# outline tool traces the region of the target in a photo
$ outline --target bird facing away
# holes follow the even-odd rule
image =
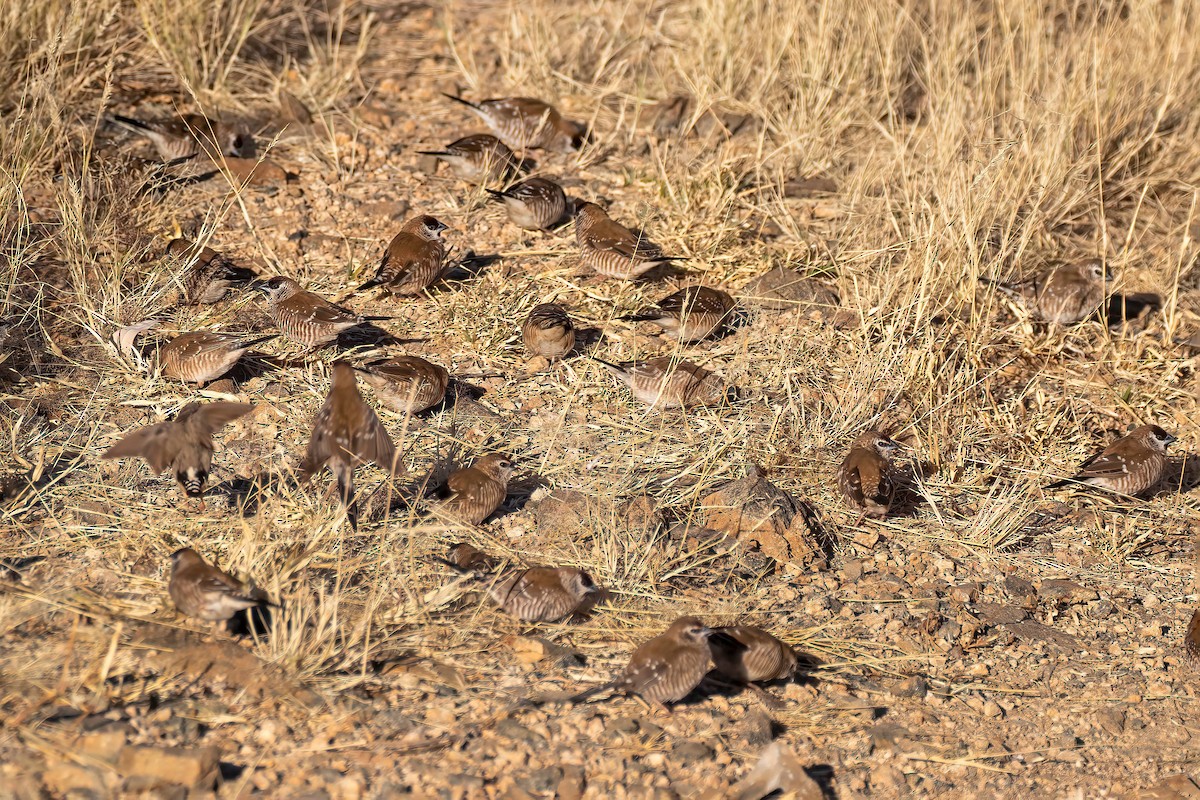
[[[399,356],[374,361],[355,369],[373,389],[379,401],[398,413],[418,414],[438,404],[444,399],[449,383],[449,373],[444,367],[415,356]]]
[[[837,471],[837,485],[850,505],[861,512],[859,522],[865,517],[883,518],[887,515],[895,494],[895,488],[891,473],[890,461],[901,445],[877,430],[868,430],[857,437],[851,445],[849,452]]]
[[[457,177],[470,182],[479,183],[501,180],[517,171],[518,163],[512,150],[497,138],[487,134],[474,134],[459,139],[449,144],[442,151],[418,151],[422,154],[433,156],[445,162]]]
[[[528,622],[554,622],[585,610],[601,590],[587,573],[578,569],[566,567],[558,568],[534,567],[515,571],[502,578],[492,586],[489,592],[491,598],[500,608],[511,615]]]
[[[181,613],[187,616],[211,622],[227,621],[242,610],[263,605],[275,605],[263,597],[255,597],[244,583],[205,561],[200,555],[190,548],[177,550],[171,557],[171,574],[168,590],[172,600]]]
[[[985,283],[993,285],[1025,307],[1033,320],[1061,325],[1073,325],[1094,315],[1107,296],[1107,284],[1112,278],[1099,258],[1082,261],[1051,267],[1027,279],[1013,283],[1002,283],[986,278],[980,278]]]
[[[544,357],[551,361],[563,358],[575,347],[575,328],[566,310],[556,304],[545,303],[537,305],[530,311],[522,326],[522,340],[527,351],[532,355]]]
[[[660,248],[610,218],[601,206],[588,202],[576,203],[575,230],[577,243],[580,248],[582,264],[601,276],[620,279],[633,280],[659,265],[678,259],[672,256],[665,256]]]
[[[491,196],[504,204],[510,221],[524,230],[546,230],[564,218],[567,211],[567,201],[565,193],[559,184],[545,178],[533,177],[501,191],[487,190]]]
[[[434,505],[436,511],[457,519],[471,525],[479,525],[500,507],[506,497],[508,481],[516,466],[508,455],[501,453],[492,453],[479,458],[470,467],[454,471],[448,478],[446,486],[450,494],[446,499]]]
[[[102,454],[103,459],[142,457],[157,475],[170,468],[186,497],[199,499],[200,508],[204,509],[203,492],[211,466],[214,449],[212,439],[213,434],[227,423],[250,412],[254,407],[250,404],[227,402],[215,402],[202,405],[193,401],[180,409],[175,419],[140,428],[127,435]]]
[[[540,148],[560,152],[578,151],[588,136],[583,125],[564,119],[555,107],[538,99],[523,97],[497,98],[474,102],[447,93],[445,96],[470,108],[505,144],[514,149]]]
[[[268,312],[282,333],[287,339],[312,349],[335,342],[340,333],[368,322],[386,319],[375,317],[364,317],[333,303],[314,293],[303,289],[295,280],[277,275],[261,283],[258,287],[266,296],[268,303]]]
[[[797,656],[790,646],[761,628],[745,625],[736,625],[713,628],[708,640],[714,667],[722,676],[738,684],[746,684],[791,679],[797,668]]]
[[[394,475],[397,469],[397,452],[394,444],[375,412],[363,399],[359,391],[353,367],[341,360],[333,363],[331,386],[328,396],[317,414],[301,472],[307,480],[324,467],[328,467],[335,477],[338,492],[353,528],[357,523],[356,512],[352,501],[354,469],[361,464],[370,462]]]
[[[634,651],[622,675],[608,683],[570,697],[569,702],[579,701],[608,689],[625,694],[637,694],[652,705],[661,707],[681,700],[697,687],[709,670],[711,658],[707,639],[711,631],[696,617],[686,616],[676,619],[665,632],[645,642]]]
[[[650,360],[615,363],[595,359],[630,389],[636,399],[656,409],[683,408],[734,402],[737,398],[737,389],[726,385],[718,375],[687,361],[676,360],[671,357],[659,357]]]
[[[671,336],[684,342],[694,342],[707,338],[720,330],[735,307],[734,299],[726,292],[702,286],[689,286],[664,298],[653,306],[621,318],[628,321],[648,321],[660,327]]]
[[[162,346],[159,352],[160,371],[163,376],[202,386],[216,380],[233,368],[244,354],[257,345],[275,338],[275,334],[257,337],[249,337],[239,334],[203,332],[181,334]]]
[[[419,215],[406,221],[390,242],[372,279],[358,287],[356,291],[361,291],[377,286],[382,286],[386,293],[397,295],[418,295],[433,284],[442,274],[445,244],[440,235],[448,226],[429,215]]]
[[[159,120],[143,120],[117,115],[111,117],[117,124],[146,138],[152,143],[162,160],[168,162],[200,155],[254,158],[254,144],[252,136],[234,126],[194,113],[189,113]]]
[[[1157,425],[1150,424],[1140,426],[1082,463],[1077,473],[1070,478],[1051,483],[1044,488],[1053,489],[1075,483],[1085,484],[1115,493],[1131,496],[1137,496],[1155,487],[1161,479],[1166,463],[1166,450],[1177,438]]]
[[[185,303],[192,305],[217,303],[225,297],[229,289],[235,286],[247,284],[256,277],[252,270],[239,266],[213,249],[182,238],[175,238],[168,243],[165,253],[167,257],[187,262],[195,260],[181,277]]]
[[[453,545],[449,548],[446,562],[458,570],[470,571],[489,572],[497,566],[497,560],[467,542],[461,542]]]

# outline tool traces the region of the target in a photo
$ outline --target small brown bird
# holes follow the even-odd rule
[[[538,99],[523,97],[497,98],[474,102],[446,93],[445,96],[470,108],[506,144],[513,149],[541,148],[562,152],[570,152],[579,150],[588,137],[585,127],[575,122],[564,119],[556,108]]]
[[[489,572],[499,564],[495,558],[481,551],[469,543],[461,542],[450,546],[446,562],[458,570],[468,571]]]
[[[268,299],[268,312],[282,333],[287,339],[312,349],[335,342],[342,332],[369,322],[386,320],[386,317],[364,317],[333,303],[314,293],[303,289],[295,280],[277,275],[261,283],[258,287]]]
[[[857,523],[867,516],[882,518],[887,515],[895,494],[895,487],[890,472],[890,460],[901,445],[877,430],[868,430],[857,437],[851,445],[849,452],[837,471],[837,483],[847,501],[861,513]]]
[[[202,405],[193,401],[180,409],[175,419],[140,428],[127,435],[102,454],[102,459],[115,459],[135,456],[144,458],[154,473],[159,474],[170,468],[186,497],[199,499],[200,508],[204,509],[203,492],[211,466],[214,451],[212,437],[215,432],[229,422],[251,411],[253,405],[230,402],[215,402]]]
[[[746,625],[737,625],[713,628],[708,640],[714,667],[724,677],[738,684],[748,684],[790,679],[796,672],[798,661],[794,650],[781,640],[760,628]]]
[[[680,259],[676,256],[664,256],[660,248],[611,219],[600,206],[589,202],[576,203],[575,214],[575,227],[576,239],[581,251],[581,263],[599,275],[606,277],[633,280],[659,265]]]
[[[168,590],[172,600],[181,613],[187,616],[211,622],[227,621],[242,610],[264,605],[276,605],[257,592],[250,590],[244,583],[205,561],[200,555],[190,548],[184,548],[177,551],[171,556],[172,564]]]
[[[545,303],[534,306],[524,321],[522,328],[522,340],[527,351],[532,355],[544,357],[552,361],[565,357],[575,346],[575,328],[566,310],[556,304]]]
[[[652,705],[661,706],[682,700],[699,685],[709,670],[711,657],[707,639],[711,632],[697,617],[686,616],[675,620],[665,632],[644,643],[635,650],[623,674],[609,683],[593,688],[569,698],[572,703],[609,689],[626,694],[637,694]]]
[[[461,520],[469,525],[479,525],[500,507],[507,495],[507,483],[515,468],[514,463],[508,455],[501,453],[491,453],[476,460],[471,466],[451,473],[445,485],[450,494],[447,498],[433,506],[436,511]]]
[[[250,134],[234,126],[194,113],[189,113],[158,120],[141,120],[119,115],[111,116],[115,123],[146,138],[152,143],[162,160],[169,162],[201,155],[213,157],[224,156],[254,158],[254,141]]]
[[[707,338],[720,330],[735,307],[734,299],[724,291],[702,286],[689,286],[662,299],[654,306],[620,318],[627,321],[647,321],[659,326],[671,336],[684,342],[694,342]]]
[[[450,380],[448,370],[417,356],[398,356],[393,358],[376,360],[355,369],[374,390],[377,398],[386,406],[399,413],[418,414],[438,404],[444,399]]]
[[[390,242],[372,279],[358,287],[356,291],[361,291],[377,286],[382,286],[386,293],[397,295],[414,295],[422,293],[442,275],[445,244],[440,234],[449,228],[444,224],[429,215],[419,215],[406,221],[400,230]]]
[[[449,144],[442,151],[417,151],[422,154],[433,156],[447,163],[457,177],[470,182],[483,183],[503,179],[508,175],[517,173],[518,163],[513,151],[497,138],[487,134],[474,134],[459,139]]]
[[[1185,653],[1193,660],[1200,659],[1200,608],[1193,613],[1193,614],[1187,627],[1184,638]]]
[[[358,389],[354,368],[343,360],[333,363],[330,391],[316,418],[305,458],[301,465],[301,475],[307,480],[324,467],[328,467],[335,477],[338,492],[353,528],[357,525],[356,509],[353,502],[353,472],[358,465],[370,462],[390,473],[403,472],[403,465],[398,463],[395,445],[373,409],[363,399]]]
[[[223,376],[253,347],[275,338],[275,334],[249,338],[244,335],[208,332],[194,332],[180,335],[162,346],[159,352],[160,371],[163,376],[202,386]]]
[[[1045,489],[1054,489],[1074,483],[1085,484],[1115,493],[1131,496],[1137,496],[1155,487],[1161,479],[1166,465],[1166,449],[1178,439],[1159,426],[1150,424],[1139,426],[1097,454],[1082,463],[1076,475],[1050,484]]]
[[[166,257],[191,264],[181,277],[185,303],[192,305],[217,303],[225,297],[229,289],[235,286],[247,285],[256,277],[254,271],[239,266],[213,249],[182,238],[170,240],[166,248]]]
[[[567,201],[565,193],[560,185],[548,179],[533,177],[501,191],[487,190],[491,196],[504,204],[510,221],[524,230],[546,230],[564,218],[567,211]]]
[[[1022,304],[1035,321],[1065,325],[1073,325],[1094,315],[1107,297],[1107,284],[1112,278],[1100,259],[1088,260],[1055,266],[1017,283],[1004,283],[981,277],[982,282],[992,285]]]
[[[559,568],[534,567],[515,571],[503,577],[491,587],[489,594],[493,601],[505,611],[519,619],[531,622],[554,622],[577,613],[581,613],[589,607],[600,591],[589,575],[578,569],[565,567]]]
[[[690,362],[667,357],[661,357],[643,361],[613,363],[592,357],[628,386],[637,400],[657,409],[682,408],[735,402],[738,396],[737,388],[726,385],[719,376]]]

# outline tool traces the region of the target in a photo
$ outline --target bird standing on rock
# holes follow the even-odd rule
[[[386,317],[364,317],[331,302],[313,292],[305,290],[295,280],[277,275],[257,285],[266,296],[268,303],[268,312],[283,335],[288,339],[312,350],[335,342],[342,332],[369,322],[386,320]]]
[[[244,583],[207,562],[191,548],[182,548],[171,556],[172,565],[168,591],[172,600],[181,613],[187,616],[211,622],[227,621],[240,611],[263,605],[276,605],[263,597],[256,597]]]
[[[1157,425],[1150,424],[1137,427],[1099,453],[1084,461],[1075,476],[1049,484],[1046,489],[1059,488],[1074,483],[1083,484],[1120,494],[1131,496],[1140,495],[1156,486],[1161,480],[1166,464],[1166,449],[1178,439]]]
[[[602,207],[590,202],[579,202],[575,208],[575,233],[582,264],[603,277],[633,280],[658,266],[678,259],[678,257],[664,255],[659,247],[611,219]]]
[[[390,242],[372,279],[358,287],[356,291],[362,291],[380,285],[387,294],[402,295],[414,295],[422,293],[442,275],[445,244],[440,236],[449,227],[429,215],[421,215],[408,219]]]
[[[457,96],[443,93],[446,97],[470,108],[505,144],[514,149],[541,148],[562,152],[571,152],[580,149],[586,139],[586,129],[578,123],[564,119],[555,107],[538,99],[525,97],[496,98],[473,102]]]
[[[301,471],[303,478],[308,479],[325,466],[335,475],[337,490],[352,527],[357,527],[357,516],[353,498],[353,472],[358,465],[370,462],[390,473],[403,472],[403,466],[398,464],[395,445],[373,409],[364,401],[358,389],[354,369],[343,360],[333,363],[330,391],[316,418]]]
[[[191,402],[180,409],[175,419],[140,428],[127,435],[102,454],[102,459],[116,459],[136,456],[144,459],[155,473],[161,473],[170,468],[186,497],[199,499],[199,509],[204,510],[203,492],[209,473],[214,450],[212,439],[213,433],[229,422],[250,412],[254,408],[250,404],[230,402],[217,402],[206,404]]]

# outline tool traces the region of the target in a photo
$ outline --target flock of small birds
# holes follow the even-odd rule
[[[541,100],[516,97],[475,102],[447,95],[476,114],[492,132],[468,135],[437,151],[428,151],[465,182],[507,185],[487,192],[505,207],[510,222],[525,230],[548,231],[572,216],[581,263],[603,279],[634,280],[675,259],[593,203],[570,200],[559,184],[543,176],[507,183],[528,171],[527,149],[574,152],[588,139],[587,130]],[[282,275],[261,280],[211,249],[175,239],[167,253],[190,261],[182,283],[187,303],[219,303],[234,287],[249,285],[261,291],[278,333],[258,335],[206,332],[184,333],[158,347],[158,368],[163,376],[202,386],[225,375],[252,348],[279,335],[311,351],[334,345],[342,332],[383,318],[364,317]],[[442,402],[450,382],[447,369],[411,354],[359,364],[334,361],[329,394],[318,412],[299,474],[306,480],[328,468],[350,523],[356,525],[353,478],[356,467],[370,463],[394,475],[404,472],[399,449],[359,390],[359,377],[373,387],[379,402],[402,414],[418,414]],[[720,678],[739,688],[793,677],[798,655],[774,634],[748,625],[712,628],[686,615],[636,649],[623,673],[611,682],[565,699],[575,701],[604,690],[637,695],[656,707],[677,702],[693,691],[714,666]],[[527,622],[555,622],[588,612],[605,593],[586,572],[570,567],[505,568],[493,557],[460,543],[442,561],[457,571],[492,580],[487,593],[500,609]],[[212,436],[225,424],[252,411],[253,406],[235,401],[185,404],[174,419],[132,431],[102,454],[107,459],[142,457],[156,474],[170,469],[187,499],[201,505],[214,451]],[[1101,261],[1055,265],[1017,284],[989,283],[1025,307],[1031,320],[1051,325],[1072,325],[1093,316],[1107,297],[1108,272]],[[654,409],[717,406],[735,401],[738,393],[718,375],[682,358],[673,356],[621,363],[597,360],[640,401]],[[1172,435],[1151,423],[1135,429],[1083,463],[1075,474],[1046,488],[1079,483],[1129,497],[1145,493],[1161,481]],[[406,221],[387,246],[373,277],[354,291],[379,288],[385,295],[408,297],[425,294],[448,270],[443,221],[419,214]],[[169,595],[182,614],[218,623],[271,600],[187,548],[173,554]],[[835,477],[848,506],[864,517],[882,518],[891,511],[898,489],[891,459],[903,445],[881,430],[866,430],[854,440]],[[734,298],[720,289],[692,284],[623,319],[654,324],[685,346],[727,331],[736,308]],[[503,504],[515,463],[507,453],[488,453],[448,476],[445,499],[432,505],[432,513],[469,525],[479,525]],[[253,154],[253,137],[195,114],[160,122],[115,117],[114,122],[149,138],[164,161],[191,157],[205,151],[240,157]],[[567,308],[547,302],[534,307],[523,322],[520,335],[528,353],[555,362],[576,351],[576,329]]]

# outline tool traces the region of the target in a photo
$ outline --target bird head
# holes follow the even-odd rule
[[[1177,441],[1177,437],[1169,433],[1157,425],[1148,425],[1143,427],[1142,432],[1142,438],[1149,447],[1160,452],[1165,452],[1169,445]]]
[[[171,554],[172,570],[176,571],[188,565],[202,560],[200,556],[191,548],[182,548]]]
[[[685,616],[674,621],[668,631],[680,641],[694,643],[703,643],[712,632],[700,619],[693,616]]]
[[[255,282],[251,287],[262,292],[270,302],[278,302],[294,295],[301,291],[301,287],[295,280],[282,276],[276,276],[265,280]]]

